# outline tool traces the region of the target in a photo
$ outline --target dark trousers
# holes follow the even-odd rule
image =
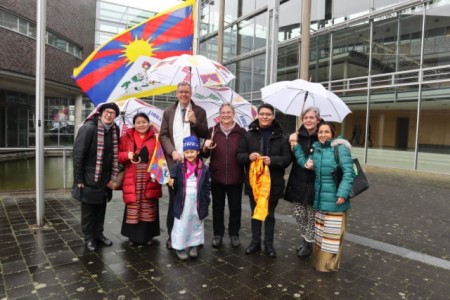
[[[82,231],[84,235],[85,241],[88,241],[95,238],[99,238],[103,235],[105,215],[106,211],[106,202],[102,204],[92,204],[81,202],[81,221]]]
[[[225,229],[224,222],[224,215],[225,199],[228,199],[229,216],[228,229],[229,236],[239,236],[239,232],[241,223],[241,214],[242,194],[243,184],[231,185],[226,185],[212,182],[211,185],[212,205],[213,215],[213,226],[214,236],[219,236],[223,237]]]
[[[171,237],[171,232],[174,224],[174,220],[173,209],[175,198],[175,191],[172,187],[168,186],[169,198],[168,210],[167,213],[166,226],[169,238]]]
[[[275,209],[278,203],[278,199],[275,200],[270,198],[269,203],[268,214],[264,222],[264,243],[273,245],[274,234],[275,222]],[[252,218],[251,220],[252,240],[256,242],[261,242],[262,221],[256,220]],[[249,197],[252,216],[256,205],[252,194],[250,193]]]

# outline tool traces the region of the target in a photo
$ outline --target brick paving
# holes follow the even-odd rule
[[[46,226],[37,230],[33,226],[36,222],[35,195],[30,193],[0,194],[0,299],[265,299],[450,299],[450,270],[352,242],[345,241],[340,271],[335,273],[318,273],[311,267],[309,259],[298,259],[295,249],[299,242],[298,232],[291,215],[291,204],[281,199],[278,207],[275,244],[278,256],[275,260],[263,254],[245,255],[243,250],[250,240],[248,198],[244,195],[241,237],[242,246],[236,249],[231,247],[229,239],[225,236],[223,247],[217,250],[211,247],[212,233],[212,221],[210,216],[205,221],[205,244],[198,259],[185,262],[178,261],[174,253],[165,249],[167,235],[165,231],[148,246],[129,248],[126,238],[119,234],[124,206],[121,201],[121,194],[117,193],[108,207],[104,234],[113,240],[114,245],[91,252],[85,251],[79,221],[80,211],[78,203],[71,199],[69,191],[54,191],[46,193]],[[450,252],[450,176],[374,167],[369,166],[366,171],[372,188],[353,201],[348,221],[348,233],[390,244],[435,257],[448,263]],[[167,205],[167,197],[160,199],[161,226],[164,230]]]

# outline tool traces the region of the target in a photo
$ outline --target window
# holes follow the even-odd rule
[[[36,24],[32,23],[27,20],[14,15],[9,13],[5,11],[0,10],[0,26],[14,31],[32,38],[36,38]],[[71,54],[79,58],[83,57],[82,56],[82,51],[80,48],[54,33],[47,32],[47,43],[52,46],[56,47],[58,49]]]

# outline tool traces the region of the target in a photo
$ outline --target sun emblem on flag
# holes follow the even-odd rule
[[[135,61],[141,56],[154,56],[154,51],[158,49],[157,48],[153,48],[153,44],[149,42],[151,41],[151,36],[150,38],[146,40],[142,39],[138,39],[136,35],[134,40],[130,41],[129,44],[123,46],[125,49],[121,52],[125,53],[121,56],[126,58],[127,66],[131,64]]]

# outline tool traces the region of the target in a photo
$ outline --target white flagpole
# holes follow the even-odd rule
[[[45,56],[46,10],[46,0],[37,0],[37,27],[36,50],[36,105],[35,112],[36,116],[35,131],[35,154],[36,188],[36,210],[37,226],[41,228],[44,224],[45,209],[44,186],[44,168],[43,164],[44,160],[44,107],[45,85]]]
[[[201,0],[194,0],[194,5],[193,9],[194,15],[194,25],[193,44],[193,55],[197,55],[198,54],[199,44],[199,38],[200,24],[199,20],[201,15],[200,6],[201,8]]]

